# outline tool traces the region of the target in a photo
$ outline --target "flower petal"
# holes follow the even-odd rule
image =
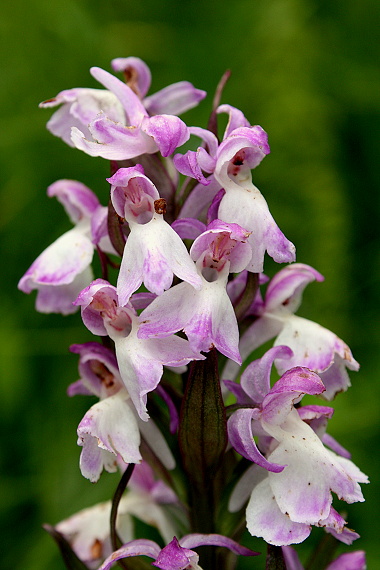
[[[189,82],[185,81],[181,81],[170,85],[162,89],[154,94],[149,96],[144,99],[144,105],[148,112],[152,115],[168,114],[173,115],[178,115],[198,105],[199,102],[206,97],[207,93],[205,91],[197,89]]]

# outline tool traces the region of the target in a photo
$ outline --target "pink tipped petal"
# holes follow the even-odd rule
[[[146,406],[148,393],[155,389],[161,378],[163,371],[163,366],[161,362],[156,360],[149,355],[149,347],[145,346],[131,335],[126,338],[119,338],[115,339],[115,344],[116,354],[122,379],[125,385],[140,418],[145,421],[149,419]]]
[[[145,153],[151,154],[157,151],[157,146],[151,137],[148,136],[136,126],[125,127],[123,124],[110,121],[105,115],[101,114],[92,121],[89,127],[93,140],[86,139],[86,135],[80,130],[74,127],[71,129],[71,139],[75,147],[83,151],[91,156],[99,156],[111,160],[123,160],[130,159]]]
[[[280,359],[275,363],[280,374],[297,363],[307,367],[318,372],[324,372],[333,365],[337,354],[340,358],[337,363],[337,367],[334,371],[334,375],[342,375],[345,371],[345,365],[355,370],[359,368],[358,364],[354,359],[348,346],[332,332],[318,324],[294,315],[290,315],[284,322],[283,328],[276,340],[276,345],[283,344],[287,345],[293,350],[294,356],[285,362]],[[346,377],[341,381],[337,380],[337,389],[340,385],[340,391],[348,387]],[[334,376],[330,379],[334,383]],[[326,375],[326,379],[329,379],[329,375]]]
[[[147,556],[151,558],[156,559],[159,554],[161,550],[157,543],[147,539],[136,539],[126,544],[116,551],[114,552],[107,558],[99,569],[100,570],[109,570],[114,563],[119,560],[124,558],[136,556]]]
[[[81,454],[79,463],[81,472],[83,476],[93,482],[98,481],[104,468],[108,472],[112,473],[117,471],[117,461],[115,456],[107,451],[98,447],[97,440],[88,434],[84,433],[78,439],[78,444],[83,447]]]
[[[114,337],[116,354],[122,379],[141,419],[146,422],[149,417],[146,410],[147,394],[156,388],[161,378],[163,371],[163,365],[177,367],[188,363],[194,359],[203,359],[204,357],[192,349],[187,341],[178,337],[140,339],[136,337],[137,328],[133,328],[128,337]]]
[[[306,368],[300,367],[296,367],[289,370],[277,381],[273,387],[264,398],[262,404],[262,417],[263,421],[278,425],[282,424],[287,418],[293,407],[294,403],[298,402],[304,394],[315,395],[321,394],[325,389],[321,380],[317,374]]]
[[[94,78],[105,86],[110,91],[115,94],[125,110],[131,125],[139,125],[143,117],[147,115],[146,111],[138,96],[133,92],[131,88],[108,72],[98,67],[92,67],[90,71]]]
[[[272,366],[275,359],[279,357],[286,359],[290,358],[293,355],[291,349],[285,346],[278,346],[267,351],[262,358],[254,361],[248,365],[241,377],[241,385],[246,393],[256,405],[261,404],[267,394],[270,390],[270,378]]]
[[[325,279],[321,274],[310,266],[298,262],[280,270],[272,279],[268,285],[265,302],[266,304],[266,310],[271,312],[282,306],[289,312],[296,312],[302,301],[302,294],[305,287],[314,280],[321,282]]]
[[[279,473],[284,470],[284,465],[270,462],[265,459],[258,449],[253,438],[251,423],[252,421],[252,409],[240,409],[233,413],[227,423],[229,440],[231,444],[239,454],[267,470],[273,471],[275,473]]]
[[[264,316],[256,320],[243,334],[240,340],[239,347],[243,361],[255,350],[272,338],[279,334],[282,328],[282,323],[276,319],[270,318],[270,315],[266,316]],[[278,345],[284,345],[284,343],[278,343]],[[227,378],[231,376],[223,376]]]
[[[75,277],[72,282],[66,285],[45,285],[43,284],[36,287],[38,289],[36,301],[36,310],[42,313],[59,313],[65,315],[71,314],[77,311],[77,307],[74,305],[74,301],[82,289],[87,286],[89,282],[93,279],[93,275],[91,267],[87,267],[84,271]]]
[[[198,105],[199,102],[206,97],[207,92],[195,88],[192,84],[186,81],[182,81],[170,85],[144,99],[144,104],[150,115],[168,114],[173,115],[178,115]]]
[[[351,385],[350,379],[347,372],[346,368],[357,371],[359,368],[359,363],[354,359],[350,350],[346,344],[342,342],[342,343],[347,350],[343,348],[344,352],[344,358],[335,352],[333,364],[326,370],[320,373],[321,378],[326,387],[326,391],[323,395],[324,398],[331,401],[335,396],[337,394],[348,389]]]
[[[120,103],[114,94],[104,90],[77,88],[63,91],[54,98],[44,102],[39,105],[41,107],[51,107],[62,104],[62,106],[55,112],[47,123],[47,127],[50,132],[59,137],[70,146],[74,146],[71,140],[71,128],[75,127],[83,131],[85,136],[89,136],[88,125],[102,110],[112,121],[125,123],[125,113]]]
[[[269,478],[266,478],[258,483],[253,490],[246,512],[247,526],[249,532],[254,536],[262,537],[268,543],[279,546],[302,543],[308,537],[311,531],[311,527],[307,524],[295,522],[290,518],[288,514],[281,511],[278,506],[269,482]]]
[[[50,285],[54,286],[65,285],[72,283],[76,276],[80,274],[90,265],[93,255],[93,247],[91,242],[82,231],[75,227],[64,234],[52,244],[39,256],[21,279],[18,286],[23,292],[28,293],[42,285]]]
[[[163,548],[155,561],[152,565],[161,569],[162,570],[184,570],[187,568],[196,568],[199,557],[195,552],[180,545],[176,537],[175,536],[171,542]]]
[[[205,545],[225,547],[237,555],[248,556],[255,556],[260,554],[252,550],[239,544],[235,541],[225,536],[217,534],[203,534],[193,533],[183,537],[179,540],[179,544],[183,547],[190,548],[194,548]]]
[[[241,364],[238,348],[238,330],[236,318],[232,306],[225,289],[225,285],[220,280],[209,283],[203,280],[202,290],[197,291],[185,283],[175,286],[153,302],[140,316],[142,324],[139,331],[139,337],[144,338],[151,336],[166,336],[182,329],[185,331],[194,350],[207,352],[214,346],[221,352]]]
[[[55,182],[48,187],[47,192],[49,197],[55,196],[64,207],[73,224],[75,224],[85,217],[89,218],[95,213],[96,209],[100,206],[99,201],[95,194],[86,186],[80,182],[73,180],[62,179]]]
[[[136,57],[129,57],[125,58],[114,58],[111,62],[112,69],[116,72],[123,72],[129,82],[138,94],[139,98],[142,99],[148,91],[151,83],[151,73],[149,68],[144,61]]]
[[[336,454],[346,458],[349,459],[351,458],[351,453],[340,444],[330,435],[326,433],[321,438],[324,444],[325,445],[331,449]]]
[[[205,178],[203,174],[200,166],[198,160],[198,153],[190,150],[183,155],[181,154],[176,154],[173,159],[175,167],[180,173],[190,177],[195,178],[198,182],[204,186],[210,185],[210,180]]]
[[[136,417],[138,426],[142,436],[154,453],[159,459],[166,469],[171,470],[175,468],[176,463],[172,453],[164,437],[153,420],[144,421],[137,417]],[[174,496],[172,491],[170,497]],[[158,385],[157,389],[161,387]]]
[[[326,570],[366,570],[367,567],[366,562],[366,556],[364,551],[354,551],[356,552],[345,553],[340,555],[340,556],[327,566]]]
[[[152,293],[146,292],[142,292],[140,293],[136,293],[131,297],[130,302],[133,307],[136,311],[145,309],[146,307],[150,305],[152,301],[156,298],[156,295]]]
[[[295,260],[295,249],[293,244],[287,240],[276,224],[268,209],[268,205],[258,189],[251,183],[246,183],[244,187],[237,185],[230,185],[227,190],[221,201],[218,212],[218,217],[227,222],[237,223],[248,231],[252,232],[248,240],[252,248],[253,253],[251,262],[247,269],[252,272],[259,273],[263,271],[263,266],[265,251],[277,262],[291,262]]]
[[[124,249],[123,258],[118,279],[118,289],[119,301],[121,305],[125,305],[130,296],[143,282],[151,292],[160,295],[172,285],[173,273],[197,289],[201,286],[201,280],[182,240],[172,228],[159,216],[155,216],[148,224],[133,224]]]
[[[176,433],[178,429],[179,423],[179,417],[177,409],[172,399],[167,391],[159,385],[157,388],[157,394],[163,399],[167,406],[169,411],[170,421],[169,429],[172,434]]]
[[[244,473],[238,481],[231,494],[228,506],[229,512],[236,512],[240,510],[249,499],[253,489],[256,485],[267,477],[267,473],[265,469],[253,463]]]
[[[332,501],[331,491],[335,492],[339,498],[350,502],[363,500],[358,482],[364,476],[359,472],[354,480],[349,471],[354,470],[349,460],[338,457],[324,447],[321,441],[311,428],[299,418],[298,413],[294,409],[287,417],[286,421],[280,426],[263,422],[263,428],[279,442],[278,447],[268,456],[268,460],[278,462],[287,462],[287,466],[281,473],[273,475],[269,473],[270,484],[281,511],[288,514],[292,521],[311,524],[324,519],[329,515]],[[343,464],[348,461],[348,468]]]
[[[153,139],[163,157],[169,157],[175,150],[189,139],[190,135],[187,127],[183,121],[177,117],[169,115],[157,115],[148,119],[144,119],[141,126],[142,130]]]
[[[225,139],[236,129],[240,127],[250,127],[249,122],[244,115],[240,110],[232,106],[227,104],[222,104],[217,109],[217,114],[224,113],[228,113],[229,117],[228,123],[224,134],[223,139]]]
[[[289,546],[282,546],[282,552],[286,566],[286,570],[304,570],[304,566],[301,563],[297,553],[296,550]]]

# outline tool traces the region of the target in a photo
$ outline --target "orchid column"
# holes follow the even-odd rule
[[[240,556],[255,556],[259,553],[238,543],[259,536],[268,554],[262,564],[251,562],[253,568],[298,570],[303,567],[292,545],[305,541],[314,527],[323,527],[335,544],[350,544],[360,536],[348,528],[344,516],[333,507],[333,494],[348,503],[364,500],[360,486],[368,478],[352,463],[349,453],[326,430],[334,408],[316,404],[300,405],[305,395],[331,400],[351,385],[347,371],[360,368],[347,345],[332,332],[295,314],[306,284],[324,279],[317,270],[295,261],[295,247],[278,227],[261,192],[252,182],[252,172],[270,152],[267,134],[260,126],[252,126],[240,110],[219,103],[225,77],[218,87],[210,122],[214,130],[187,126],[177,115],[195,106],[207,95],[184,80],[147,97],[151,80],[150,69],[137,57],[113,59],[113,70],[123,74],[124,82],[99,67],[90,71],[104,89],[68,89],[41,104],[43,108],[61,105],[47,124],[51,132],[88,155],[110,160],[109,194],[99,200],[89,188],[74,180],[59,180],[47,190],[61,201],[75,226],[39,255],[18,285],[26,294],[37,288],[37,311],[69,314],[80,308],[83,323],[92,335],[87,343],[69,347],[79,358],[79,380],[69,385],[68,395],[94,395],[100,400],[90,407],[77,429],[81,475],[96,483],[104,471],[121,473],[120,481],[112,501],[90,507],[48,529],[58,543],[68,569],[111,568],[115,562],[123,568],[150,568],[143,556],[153,559],[152,565],[166,570],[201,569],[233,570]],[[333,560],[331,545],[314,559],[321,569],[365,568],[364,552],[348,552]],[[140,535],[132,516],[155,528],[161,537],[160,544]],[[288,264],[270,279],[263,273],[266,252],[277,262]],[[228,114],[228,124],[220,142],[216,126],[218,113]],[[197,150],[175,152],[194,135],[203,143]],[[101,261],[102,274],[94,277],[91,265],[95,250]],[[274,346],[259,359],[255,350],[274,337]],[[114,284],[108,280],[110,266],[119,270]],[[272,364],[279,374],[271,383]],[[204,546],[199,554],[193,548]]]

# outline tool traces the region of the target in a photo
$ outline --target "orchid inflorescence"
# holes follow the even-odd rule
[[[27,293],[37,289],[36,307],[39,312],[70,314],[80,309],[84,326],[102,340],[72,345],[69,350],[78,355],[80,379],[69,386],[68,395],[94,395],[100,400],[90,407],[78,427],[78,445],[82,447],[79,466],[84,477],[95,483],[104,471],[122,473],[114,500],[86,509],[48,529],[58,542],[68,568],[131,568],[127,559],[134,557],[134,569],[154,566],[167,570],[196,569],[233,569],[237,557],[259,555],[239,543],[245,525],[251,535],[262,538],[268,545],[266,568],[303,569],[293,545],[305,541],[313,527],[323,527],[330,539],[350,545],[360,535],[348,528],[343,516],[332,505],[332,493],[348,503],[364,500],[359,484],[368,480],[350,459],[350,454],[325,430],[334,410],[326,405],[300,403],[305,394],[331,400],[351,385],[347,371],[360,368],[347,345],[332,332],[296,314],[306,284],[324,279],[316,269],[295,261],[295,247],[279,229],[260,190],[253,184],[251,173],[270,151],[267,134],[260,126],[252,126],[240,110],[220,102],[225,75],[217,89],[208,129],[187,126],[177,115],[196,106],[207,94],[184,80],[147,97],[151,81],[150,69],[139,57],[113,59],[112,70],[123,75],[123,81],[99,67],[90,70],[103,89],[71,88],[40,104],[42,108],[59,106],[48,122],[47,129],[73,147],[110,161],[108,206],[102,206],[94,192],[76,180],[58,180],[49,186],[48,195],[59,199],[74,226],[42,252],[21,279],[18,288]],[[365,569],[365,554],[361,551],[347,552],[332,560],[331,547],[322,567],[330,570]],[[136,535],[133,516],[156,528],[162,544]],[[288,264],[269,280],[263,272],[265,252],[277,263]],[[91,265],[96,250],[101,260],[102,275],[95,279]],[[193,136],[200,140],[197,150],[176,151]],[[223,137],[218,139],[217,116],[228,115]],[[258,359],[253,352],[273,338],[275,344]],[[108,281],[110,267],[119,268],[115,285]],[[279,378],[271,385],[275,367]]]

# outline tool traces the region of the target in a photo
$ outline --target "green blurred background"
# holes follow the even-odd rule
[[[348,506],[349,524],[363,536],[351,547],[367,549],[369,569],[378,567],[379,402],[378,383],[380,240],[379,226],[380,44],[380,4],[374,0],[280,0],[190,1],[64,0],[14,0],[1,7],[1,124],[0,135],[1,201],[0,206],[2,279],[1,376],[1,470],[2,568],[30,570],[63,569],[54,544],[41,528],[43,522],[55,523],[79,509],[109,497],[117,482],[116,476],[104,474],[97,485],[92,485],[79,474],[76,427],[90,403],[84,398],[67,399],[66,386],[77,378],[77,358],[67,351],[71,343],[92,340],[77,316],[63,317],[36,314],[33,295],[27,296],[16,290],[18,280],[41,251],[71,226],[58,203],[46,197],[46,187],[58,178],[75,178],[89,185],[106,204],[108,167],[106,161],[89,157],[50,135],[44,127],[52,112],[37,109],[38,103],[69,87],[98,86],[87,71],[93,64],[109,70],[112,57],[135,55],[144,59],[152,69],[153,79],[152,92],[172,82],[187,79],[210,94],[200,107],[183,115],[187,123],[206,126],[213,90],[225,69],[233,71],[222,100],[242,109],[252,124],[261,124],[268,132],[272,152],[254,173],[254,182],[262,190],[281,229],[297,246],[297,261],[313,265],[327,277],[324,283],[309,285],[300,314],[318,321],[344,338],[363,367],[351,376],[353,387],[335,401],[336,414],[330,423],[330,433],[351,450],[355,462],[370,476],[372,484],[364,489],[367,503]],[[260,568],[255,559],[243,567]],[[276,269],[267,262],[269,275]]]

